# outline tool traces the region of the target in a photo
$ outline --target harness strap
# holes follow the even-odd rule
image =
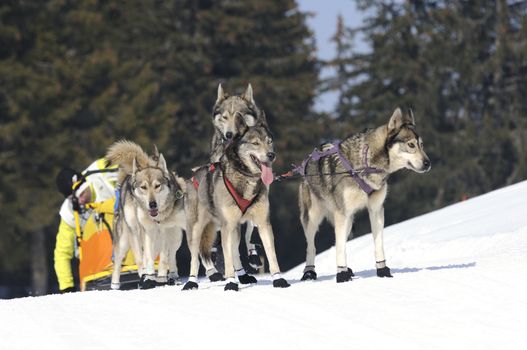
[[[249,200],[244,198],[236,192],[234,186],[226,176],[224,172],[222,172],[222,177],[225,185],[228,191],[236,203],[243,215],[252,204],[253,204],[255,200],[258,196],[258,194]],[[221,168],[221,163],[213,163],[209,165],[204,165],[198,168],[196,171],[207,167],[209,172],[214,173],[217,167]],[[198,189],[199,183],[197,179],[196,179],[194,175],[191,179],[195,188]]]
[[[228,178],[224,175],[223,176],[224,183],[228,191],[236,203],[243,215],[247,210],[250,206],[251,206],[258,195],[256,195],[252,198],[249,200],[244,198],[236,192],[236,190]]]
[[[315,148],[311,154],[303,160],[302,164],[293,168],[293,173],[297,173],[302,176],[306,176],[306,168],[310,160],[318,161],[322,158],[336,153],[342,164],[351,177],[352,177],[363,191],[369,195],[374,191],[360,176],[360,174],[365,174],[382,173],[384,170],[372,167],[369,166],[367,156],[369,147],[366,145],[363,150],[363,159],[364,167],[358,170],[354,170],[348,159],[343,155],[340,149],[341,140],[335,140],[331,143],[332,147],[322,152]]]

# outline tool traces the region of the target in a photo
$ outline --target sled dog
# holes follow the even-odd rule
[[[186,228],[186,218],[184,208],[184,194],[186,186],[185,181],[168,170],[164,157],[155,150],[154,154],[151,158],[140,146],[130,141],[123,140],[115,143],[109,148],[106,156],[110,164],[119,164],[118,182],[120,186],[120,193],[114,220],[114,269],[112,277],[112,289],[119,289],[120,272],[122,260],[130,246],[131,246],[141,279],[140,288],[154,288],[156,284],[154,260],[159,253],[158,280],[162,283],[173,283],[178,278],[175,255],[181,244],[182,238],[182,230]]]
[[[211,163],[218,162],[223,154],[226,146],[236,137],[244,133],[248,128],[260,123],[267,125],[264,111],[257,106],[254,100],[252,87],[250,83],[241,95],[230,95],[225,92],[221,84],[218,84],[217,98],[213,107],[213,123],[214,131],[211,143]],[[246,222],[245,239],[250,267],[259,268],[261,264],[255,245],[251,243],[251,237],[255,226],[249,221]],[[257,280],[253,278],[253,284]]]
[[[307,242],[306,264],[302,280],[312,280],[317,278],[315,270],[315,236],[322,220],[326,218],[332,223],[335,229],[336,262],[337,268],[336,282],[349,282],[354,274],[347,266],[346,251],[346,241],[351,231],[354,213],[364,208],[368,210],[374,242],[377,274],[380,277],[392,277],[386,262],[383,245],[384,209],[383,204],[387,194],[387,181],[390,174],[404,168],[420,173],[430,171],[431,163],[423,148],[423,141],[416,131],[413,113],[410,109],[405,115],[398,107],[385,125],[353,135],[340,142],[322,144],[320,151],[316,150],[309,156],[297,170],[304,176],[299,188],[300,217]]]
[[[200,254],[205,259],[210,258],[210,248],[216,236],[216,229],[220,228],[227,283],[224,290],[238,290],[238,285],[235,279],[235,269],[240,263],[236,261],[236,250],[239,245],[238,227],[240,223],[249,220],[258,226],[262,242],[269,261],[274,287],[289,287],[287,281],[281,277],[275,251],[273,233],[269,218],[268,186],[273,182],[272,163],[276,157],[271,134],[263,123],[249,128],[245,133],[234,138],[225,151],[219,162],[198,169],[192,180],[194,185],[189,190],[189,203],[195,203],[187,207],[187,217],[190,233],[188,237],[191,254],[190,278],[182,290],[198,289],[197,278],[199,263],[198,258]]]

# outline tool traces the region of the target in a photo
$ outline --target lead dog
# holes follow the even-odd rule
[[[199,263],[199,255],[207,259],[210,253],[210,247],[216,235],[216,227],[220,228],[224,255],[226,284],[225,290],[238,290],[238,285],[235,279],[234,260],[237,254],[232,252],[239,246],[238,227],[240,223],[249,220],[258,225],[260,234],[269,262],[274,287],[289,287],[287,281],[281,277],[275,251],[273,231],[270,223],[268,187],[273,180],[271,165],[275,158],[272,138],[265,124],[250,128],[242,135],[236,137],[226,149],[220,161],[208,167],[203,167],[196,172],[193,180],[194,186],[189,190],[189,205],[187,209],[187,218],[190,231],[190,249],[192,256],[191,260],[190,277],[182,290],[198,289],[197,278]]]
[[[387,181],[390,174],[404,168],[420,173],[430,171],[431,163],[423,148],[423,142],[416,131],[413,113],[410,109],[405,116],[398,107],[387,123],[377,128],[353,135],[338,143],[323,144],[320,151],[315,150],[297,170],[304,176],[299,188],[299,201],[301,221],[307,242],[306,264],[302,280],[313,280],[317,278],[315,270],[315,236],[322,220],[327,217],[335,228],[335,236],[337,272],[336,281],[341,282],[351,281],[353,271],[347,267],[346,250],[346,242],[351,230],[354,213],[366,207],[368,211],[374,240],[377,273],[378,277],[392,277],[390,270],[386,264],[383,243],[384,211],[383,204],[387,194]]]
[[[211,155],[210,159],[211,163],[218,162],[223,154],[226,146],[236,137],[245,133],[248,128],[256,125],[257,123],[267,125],[264,111],[258,107],[254,99],[252,87],[250,83],[241,95],[230,95],[225,92],[221,84],[218,84],[217,98],[213,107],[213,123],[214,131],[211,143]],[[245,239],[250,267],[256,268],[262,266],[255,245],[250,242],[254,227],[251,221],[246,222]],[[251,276],[250,283],[257,283],[256,279]]]
[[[154,260],[159,253],[160,259],[158,266],[158,279],[162,282],[168,282],[168,271],[172,279],[177,279],[177,268],[175,260],[175,253],[182,243],[182,230],[186,228],[186,217],[184,209],[184,193],[186,186],[185,181],[168,170],[163,154],[156,154],[152,157],[148,156],[138,144],[124,140],[115,143],[109,149],[106,156],[110,163],[119,165],[118,181],[120,185],[120,193],[117,210],[114,220],[114,271],[112,277],[112,289],[119,289],[119,284],[121,264],[129,246],[131,246],[141,279],[140,288],[147,289],[157,286],[155,271]]]

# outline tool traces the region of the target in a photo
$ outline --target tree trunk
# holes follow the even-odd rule
[[[31,233],[31,281],[32,295],[43,295],[47,293],[48,289],[48,278],[49,270],[46,255],[46,244],[45,246],[46,239],[45,230],[42,228]]]

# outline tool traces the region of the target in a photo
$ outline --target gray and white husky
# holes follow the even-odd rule
[[[346,251],[346,242],[352,227],[354,214],[364,208],[368,210],[374,242],[377,273],[378,277],[392,277],[386,262],[383,244],[384,210],[383,204],[387,194],[387,181],[390,174],[404,168],[420,173],[430,171],[431,163],[423,148],[423,141],[416,131],[413,113],[410,109],[405,115],[398,107],[393,113],[387,124],[351,136],[339,143],[321,145],[321,151],[316,150],[304,162],[300,171],[304,176],[299,188],[299,201],[301,221],[307,242],[306,264],[302,280],[310,280],[318,278],[315,271],[315,236],[322,219],[327,218],[335,228],[336,261],[337,269],[336,282],[345,282],[351,280],[353,273],[347,266]]]
[[[182,289],[186,290],[198,288],[197,279],[200,252],[203,259],[208,259],[210,255],[210,248],[216,236],[216,229],[220,227],[225,266],[225,276],[228,282],[224,290],[238,290],[238,285],[235,279],[235,270],[242,266],[235,252],[239,244],[238,226],[243,222],[248,221],[254,222],[259,228],[260,236],[268,259],[274,287],[289,287],[287,281],[281,277],[275,251],[273,231],[270,222],[268,187],[273,180],[271,165],[275,158],[272,136],[265,125],[260,124],[249,128],[245,133],[234,138],[225,151],[219,162],[213,165],[200,168],[195,174],[193,180],[194,186],[187,185],[188,198],[187,215],[189,231],[188,239],[192,257],[189,280]]]
[[[253,90],[250,83],[241,95],[230,95],[225,92],[221,84],[218,84],[217,98],[213,107],[213,121],[214,131],[211,143],[211,155],[210,159],[211,163],[218,162],[224,153],[225,147],[236,137],[246,132],[248,128],[254,126],[258,123],[267,125],[264,111],[257,106],[253,96]],[[255,245],[251,243],[251,237],[254,230],[254,225],[250,222],[246,222],[245,239],[249,262],[253,268],[259,268],[261,264]]]
[[[175,255],[182,242],[182,230],[186,229],[186,218],[184,208],[184,194],[186,187],[185,181],[168,170],[163,154],[155,154],[151,157],[138,145],[132,142],[124,140],[114,143],[109,149],[105,158],[112,164],[119,164],[118,181],[120,185],[120,193],[117,210],[114,219],[114,235],[113,239],[114,259],[114,270],[112,276],[112,289],[119,289],[120,272],[122,261],[130,245],[141,277],[140,288],[154,288],[158,282],[168,283],[177,281],[178,275]],[[158,273],[156,280],[154,260],[158,254],[160,258],[158,266]]]

